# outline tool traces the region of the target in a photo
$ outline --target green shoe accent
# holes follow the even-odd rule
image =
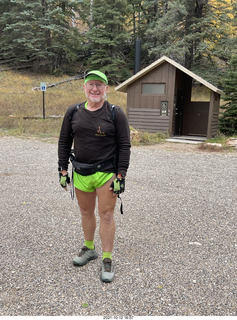
[[[80,252],[78,256],[73,259],[73,264],[76,266],[82,266],[86,264],[91,260],[97,259],[98,255],[95,250],[95,249],[93,250],[89,249],[85,246],[84,245]]]
[[[100,277],[101,281],[106,282],[112,282],[114,278],[114,272],[112,264],[112,260],[108,258],[105,258],[102,262],[102,268]]]
[[[105,260],[103,259],[108,258],[112,260],[112,252],[103,252],[103,256],[102,260]]]
[[[85,241],[84,245],[89,249],[94,250],[94,240],[90,241],[89,240],[85,240]]]

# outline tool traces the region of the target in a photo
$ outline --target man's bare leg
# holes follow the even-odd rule
[[[109,190],[111,182],[113,181],[114,177],[113,178],[109,180],[106,184],[96,190],[96,191],[98,198],[98,209],[100,217],[100,227],[99,232],[102,244],[102,248],[103,252],[112,252],[114,240],[115,232],[114,210],[116,202],[116,196],[114,196],[113,191]]]
[[[77,198],[81,214],[82,228],[83,228],[84,236],[85,240],[89,240],[90,241],[94,240],[94,236],[96,227],[95,206],[96,202],[96,192],[85,192],[75,188]]]
[[[98,255],[95,250],[94,245],[94,237],[96,226],[95,210],[96,196],[96,192],[88,193],[79,190],[75,188],[79,206],[80,208],[82,225],[84,234],[85,244],[81,250],[78,256],[73,259],[73,264],[77,266],[82,266],[86,264],[91,260],[97,259]]]

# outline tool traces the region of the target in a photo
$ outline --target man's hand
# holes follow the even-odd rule
[[[125,179],[121,177],[122,178],[118,177],[114,179],[110,186],[110,190],[114,190],[113,191],[114,194],[118,194],[118,195],[124,192],[125,190]]]
[[[61,186],[67,191],[67,184],[70,184],[70,178],[67,172],[67,171],[64,170],[64,171],[59,172],[59,181]]]

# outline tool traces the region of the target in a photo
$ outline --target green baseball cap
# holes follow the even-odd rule
[[[102,81],[107,84],[108,84],[108,80],[105,74],[97,70],[93,70],[93,71],[88,72],[85,77],[84,84],[88,81],[91,80],[95,80]]]

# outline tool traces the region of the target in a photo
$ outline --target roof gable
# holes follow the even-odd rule
[[[175,67],[188,75],[208,88],[213,91],[219,94],[225,94],[221,90],[211,84],[195,74],[189,70],[178,63],[169,58],[165,56],[164,56],[154,62],[147,67],[137,73],[119,85],[115,88],[116,91],[125,92],[127,92],[127,88],[129,85],[137,80],[142,77],[149,72],[165,62],[167,62]]]

